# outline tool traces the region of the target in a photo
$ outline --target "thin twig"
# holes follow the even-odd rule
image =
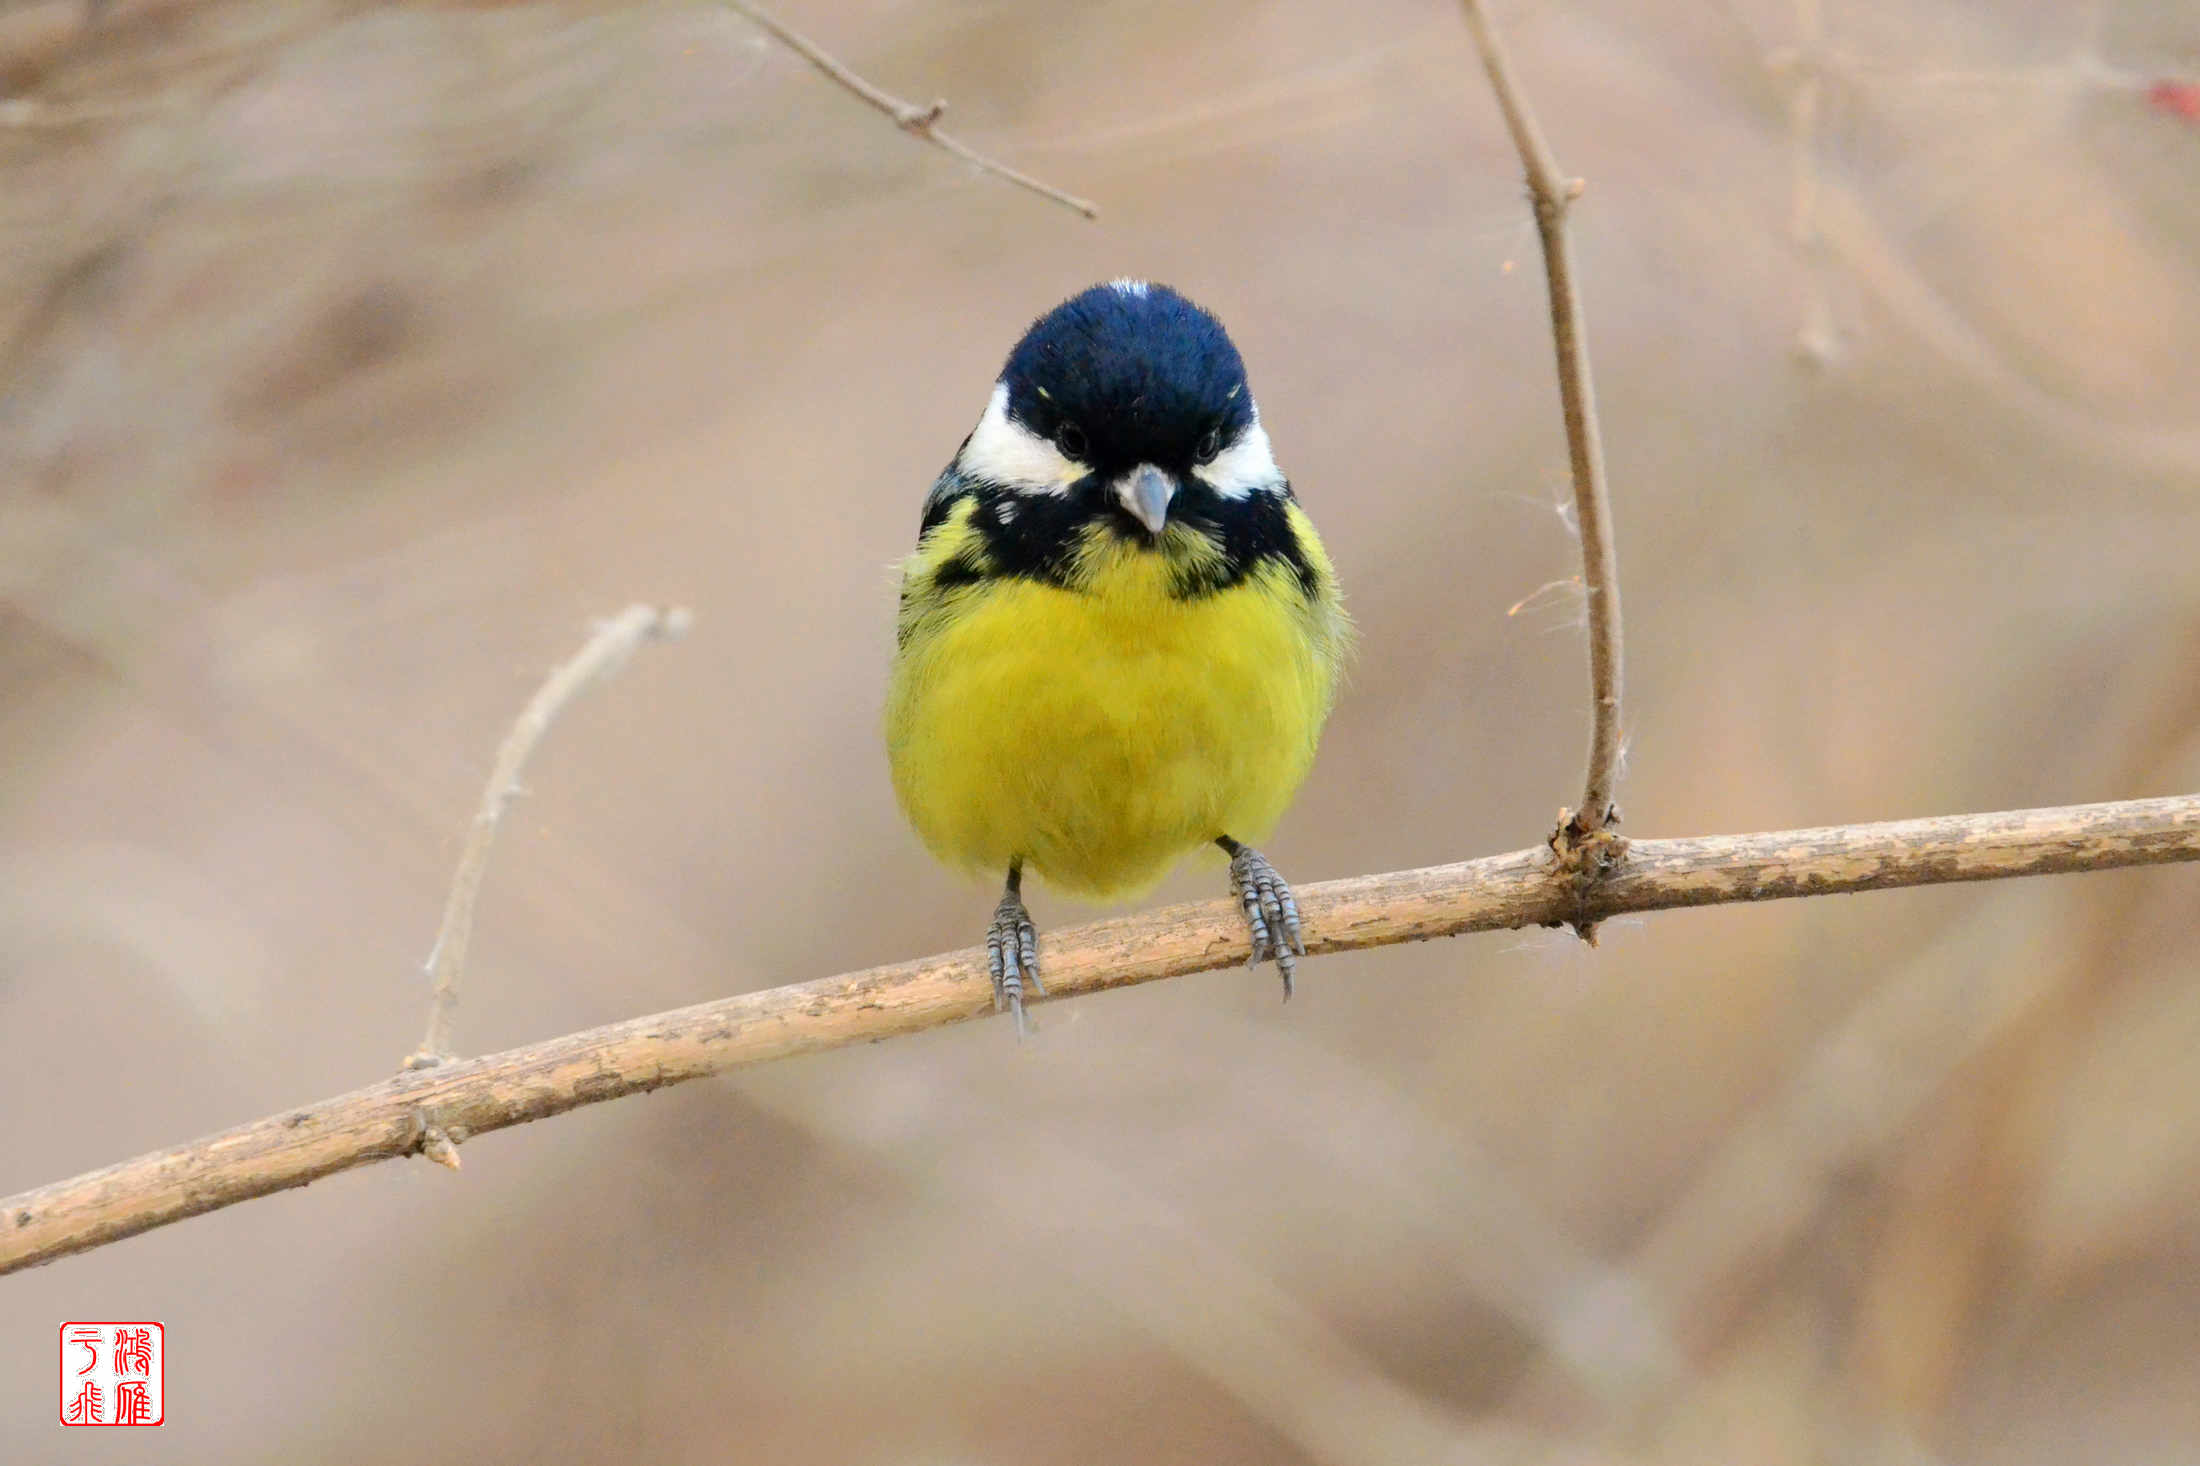
[[[521,792],[521,776],[529,758],[564,708],[588,685],[617,671],[636,648],[648,640],[673,638],[687,629],[688,612],[636,604],[599,625],[579,653],[551,673],[517,719],[499,749],[448,894],[442,921],[425,966],[432,985],[428,1023],[420,1048],[404,1061],[407,1068],[431,1067],[448,1060],[451,1018],[464,969],[476,905],[495,836],[508,803]]]
[[[364,1164],[422,1151],[428,1117],[450,1143],[590,1104],[765,1061],[940,1027],[992,1013],[992,989],[982,951],[965,950],[738,996],[576,1033],[535,1045],[424,1070],[0,1201],[0,1273],[24,1268]],[[2200,794],[2129,802],[1743,835],[1632,842],[1625,865],[1587,888],[1545,846],[1456,864],[1310,885],[1298,891],[1309,953],[1333,953],[1484,930],[1591,923],[1623,913],[2200,860]],[[1066,930],[1047,941],[1047,981],[1057,998],[1243,964],[1245,929],[1237,903],[1221,900],[1152,911]]]
[[[888,116],[899,129],[930,142],[976,168],[1074,210],[1089,220],[1099,217],[1097,204],[1062,190],[985,155],[938,129],[936,124],[948,105],[943,98],[921,106],[889,94],[850,69],[818,44],[744,0],[722,0],[728,7],[751,21],[853,95]]]
[[[1775,65],[1795,72],[1789,104],[1791,196],[1790,236],[1801,255],[1805,273],[1804,321],[1797,335],[1796,346],[1803,360],[1820,366],[1831,360],[1836,342],[1825,278],[1825,250],[1818,223],[1820,183],[1818,141],[1825,77],[1824,30],[1821,0],[1796,0],[1798,43],[1791,57],[1775,57]]]
[[[1562,175],[1525,96],[1512,76],[1508,57],[1479,0],[1462,0],[1465,13],[1526,176],[1545,260],[1550,310],[1585,572],[1593,717],[1586,781],[1580,806],[1561,824],[1570,847],[1581,850],[1589,866],[1606,870],[1618,857],[1620,846],[1607,830],[1615,817],[1614,796],[1621,743],[1622,653],[1621,609],[1607,482],[1584,319],[1574,282],[1574,262],[1564,218],[1585,185]]]

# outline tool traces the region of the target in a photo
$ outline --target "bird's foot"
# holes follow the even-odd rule
[[[1032,1031],[1024,1009],[1024,990],[1027,984],[1037,997],[1047,996],[1039,977],[1036,949],[1036,930],[1016,883],[1012,882],[997,906],[987,937],[988,964],[993,986],[995,1012],[1006,1008],[1013,1012],[1019,1038]]]
[[[1293,993],[1296,957],[1305,953],[1298,908],[1288,884],[1259,851],[1231,840],[1220,842],[1230,854],[1231,884],[1243,908],[1251,936],[1250,966],[1272,958],[1282,977],[1286,1001]]]

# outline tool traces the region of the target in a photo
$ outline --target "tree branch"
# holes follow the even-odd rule
[[[531,1046],[427,1069],[0,1201],[0,1273],[24,1268],[364,1164],[422,1151],[432,1124],[452,1143],[590,1104],[748,1065],[943,1026],[993,1012],[983,951],[966,950],[743,995],[600,1027]],[[1341,952],[1482,930],[1589,923],[1632,912],[2200,860],[2200,794],[2117,803],[1744,835],[1631,842],[1625,864],[1586,888],[1549,848],[1307,886],[1297,891],[1310,953]],[[1074,928],[1048,938],[1046,979],[1059,998],[1241,964],[1246,934],[1237,904],[1221,900],[1171,907]]]
[[[1566,845],[1559,850],[1591,875],[1617,860],[1622,846],[1607,830],[1614,818],[1614,796],[1621,743],[1622,647],[1621,608],[1606,475],[1584,317],[1574,284],[1574,263],[1565,220],[1570,205],[1583,192],[1583,181],[1564,178],[1525,96],[1512,76],[1508,57],[1479,0],[1462,0],[1465,14],[1527,178],[1545,262],[1550,312],[1585,574],[1593,709],[1591,743],[1582,804],[1561,824]],[[1578,928],[1585,939],[1593,939],[1593,924]]]
[[[474,912],[494,839],[509,801],[521,792],[520,778],[531,755],[565,707],[589,685],[616,672],[639,646],[649,640],[674,638],[686,631],[689,613],[636,604],[599,625],[579,653],[551,673],[531,699],[500,746],[448,895],[442,921],[425,966],[432,985],[428,1023],[420,1048],[404,1061],[408,1068],[430,1067],[448,1060],[451,1018],[470,940]],[[446,1141],[429,1152],[441,1162],[456,1168],[456,1153]]]
[[[1098,218],[1099,206],[982,154],[935,127],[948,104],[940,98],[923,107],[897,97],[866,80],[813,41],[744,0],[722,0],[729,8],[745,17],[852,94],[889,117],[902,130],[930,142],[980,170],[1067,207],[1090,219]]]

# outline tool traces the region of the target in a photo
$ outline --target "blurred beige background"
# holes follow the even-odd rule
[[[906,138],[728,12],[705,5],[109,2],[88,34],[77,3],[0,6],[0,1194],[378,1079],[419,1039],[423,959],[470,810],[506,722],[592,619],[638,598],[693,607],[696,630],[579,704],[538,760],[491,869],[458,1031],[466,1052],[973,941],[993,898],[932,868],[894,811],[877,735],[896,557],[1015,334],[1062,295],[1121,272],[1172,281],[1234,328],[1277,444],[1344,573],[1366,648],[1312,781],[1270,853],[1301,882],[1526,846],[1578,788],[1586,683],[1541,278],[1515,168],[1455,8],[1435,0],[1185,6],[786,0],[781,13],[987,150],[1103,205],[1092,225]],[[2200,879],[2177,868],[1615,921],[1593,953],[1555,932],[1479,938],[1311,963],[1286,1010],[1270,972],[1214,974],[1042,1009],[1034,1042],[987,1022],[600,1107],[469,1144],[461,1177],[419,1162],[370,1168],[0,1281],[0,1457],[10,1461],[1464,1462],[2200,1462]],[[2145,89],[2200,70],[2200,21],[2178,0],[2065,7],[1916,0],[1528,0],[1498,10],[1564,165],[1591,180],[1577,225],[1613,471],[1630,651],[1628,830],[1671,835],[2150,795],[2200,786],[2200,129]],[[54,1325],[103,1316],[166,1321],[170,1423],[155,1434],[61,1432],[51,1417]],[[1162,895],[1220,894],[1207,868]]]

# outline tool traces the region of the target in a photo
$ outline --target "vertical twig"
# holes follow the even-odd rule
[[[664,610],[637,603],[599,625],[580,652],[551,673],[522,712],[501,745],[452,882],[440,927],[425,966],[432,985],[428,1026],[420,1048],[404,1062],[409,1069],[432,1067],[449,1059],[450,1024],[467,953],[475,907],[498,826],[509,801],[521,791],[520,778],[528,759],[566,705],[589,684],[616,671],[639,645],[648,640],[673,638],[685,630],[691,618],[685,610]],[[438,1154],[438,1134],[431,1119],[423,1121],[429,1156],[455,1168],[455,1151],[449,1160]]]
[[[1825,43],[1821,0],[1795,0],[1799,40],[1794,52],[1771,58],[1776,71],[1793,67],[1794,75],[1789,100],[1791,195],[1790,237],[1802,255],[1805,271],[1804,319],[1795,344],[1805,361],[1821,365],[1831,360],[1836,343],[1825,279],[1824,249],[1819,226],[1818,142],[1825,74]]]
[[[1614,795],[1621,741],[1622,653],[1621,610],[1606,477],[1584,319],[1574,281],[1574,262],[1564,218],[1584,188],[1582,180],[1564,178],[1511,71],[1508,57],[1479,0],[1462,0],[1465,14],[1526,176],[1545,261],[1551,318],[1585,574],[1592,700],[1592,733],[1584,791],[1579,808],[1563,817],[1551,843],[1562,859],[1584,874],[1597,874],[1617,861],[1624,847],[1610,827],[1617,817]],[[1583,938],[1593,940],[1593,922],[1575,923]]]

